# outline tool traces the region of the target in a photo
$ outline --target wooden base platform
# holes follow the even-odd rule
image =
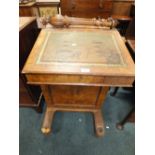
[[[65,111],[84,112],[91,112],[94,116],[96,135],[99,137],[104,135],[105,131],[103,118],[102,117],[101,106],[106,96],[107,92],[109,89],[109,87],[101,87],[81,86],[58,86],[42,85],[42,90],[44,94],[47,104],[47,106],[44,118],[43,124],[41,129],[42,133],[47,134],[48,134],[52,131],[51,126],[52,128],[52,123],[55,112],[60,111]]]
[[[82,112],[80,111],[85,112],[90,112],[92,113],[94,117],[95,127],[96,135],[99,137],[103,136],[105,134],[105,130],[104,121],[102,117],[102,113],[100,109],[77,109],[77,110],[70,108],[72,109],[65,108],[49,107],[47,107],[46,112],[44,118],[44,119],[41,130],[43,134],[48,134],[52,132],[52,123],[54,116],[55,112],[60,111],[65,111],[69,112],[67,111]]]

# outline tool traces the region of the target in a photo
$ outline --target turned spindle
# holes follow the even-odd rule
[[[94,19],[96,18],[91,19],[83,18],[79,18],[73,17],[63,16],[59,14],[58,14],[54,16],[53,16],[49,22],[52,25],[57,28],[68,27],[71,25],[86,25],[93,26],[106,27],[113,28],[117,26],[118,22],[118,21],[111,18],[105,19]]]

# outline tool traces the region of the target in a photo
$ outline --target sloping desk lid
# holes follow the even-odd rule
[[[99,75],[134,76],[134,64],[126,47],[120,35],[117,30],[86,29],[42,29],[26,63],[22,73],[31,73],[64,74],[80,74]]]

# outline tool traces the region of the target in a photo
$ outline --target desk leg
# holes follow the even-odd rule
[[[107,95],[108,90],[109,92],[109,88],[108,86],[106,87],[100,87],[100,90],[96,104],[96,107],[99,109],[95,112],[94,113],[94,118],[95,124],[96,134],[98,137],[102,137],[105,133],[105,127],[103,118],[101,110],[102,103],[104,102]]]
[[[51,132],[51,127],[55,111],[51,106],[53,105],[52,99],[50,95],[50,90],[48,85],[41,85],[41,87],[43,94],[44,95],[47,106],[44,118],[42,127],[41,129],[42,133],[47,134]]]
[[[55,111],[53,110],[51,109],[53,108],[47,107],[44,118],[43,124],[41,130],[43,134],[47,134],[51,132],[51,126],[52,124]]]
[[[102,137],[104,135],[105,131],[105,127],[104,122],[102,117],[102,113],[101,110],[96,111],[98,112],[94,112],[94,116],[95,126],[96,134],[98,137]]]

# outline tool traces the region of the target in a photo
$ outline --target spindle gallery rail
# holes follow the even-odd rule
[[[49,23],[53,26],[57,28],[68,27],[71,25],[77,25],[92,26],[103,27],[107,27],[111,29],[117,26],[118,22],[119,21],[115,20],[112,18],[111,17],[106,19],[100,18],[99,19],[93,18],[92,19],[86,18],[79,18],[73,17],[63,16],[59,14],[56,15],[52,17],[48,16],[49,17],[42,17],[42,20],[41,21],[43,25],[47,25],[45,24]]]

